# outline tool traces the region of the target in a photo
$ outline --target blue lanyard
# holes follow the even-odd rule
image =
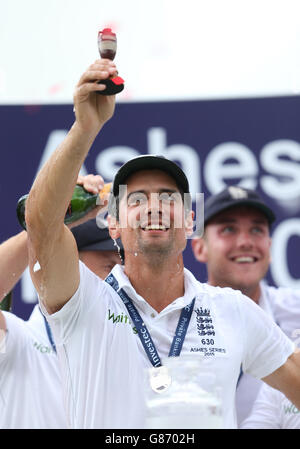
[[[41,313],[43,317],[46,330],[49,341],[54,352],[56,353],[56,346],[54,342],[50,326],[42,312],[40,308],[40,313]]]
[[[119,285],[114,275],[110,274],[105,280],[116,292],[124,303],[133,322],[137,330],[140,340],[151,363],[155,367],[162,366],[161,360],[154,343],[149,332],[138,311],[134,305],[131,299],[123,289],[119,289]],[[195,297],[190,304],[182,309],[171,347],[169,353],[168,357],[178,357],[181,352],[186,334],[194,307]]]

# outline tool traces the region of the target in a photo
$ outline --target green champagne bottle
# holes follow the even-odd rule
[[[11,312],[12,306],[12,299],[13,293],[11,290],[4,298],[1,302],[0,300],[0,310],[5,311]]]
[[[99,193],[100,194],[94,194],[86,190],[80,185],[76,185],[73,194],[72,198],[65,215],[64,223],[69,224],[74,222],[78,220],[84,216],[89,212],[96,207],[98,198],[102,199],[104,195],[110,192],[111,186],[112,183],[107,183]],[[18,220],[22,228],[26,230],[25,214],[26,200],[29,194],[25,194],[18,200],[17,207],[17,214]]]

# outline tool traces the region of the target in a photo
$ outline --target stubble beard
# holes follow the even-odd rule
[[[156,268],[160,268],[166,261],[172,253],[174,248],[173,240],[170,238],[166,241],[159,243],[154,241],[153,243],[149,242],[145,242],[142,238],[138,237],[137,241],[138,251],[148,260],[151,265]]]

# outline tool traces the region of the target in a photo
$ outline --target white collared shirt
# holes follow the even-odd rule
[[[236,395],[236,403],[237,419],[238,427],[240,427],[242,423],[250,413],[252,408],[260,389],[264,383],[264,382],[246,373],[243,373],[240,378],[238,384]],[[261,288],[261,295],[258,304],[261,309],[275,322],[273,308],[272,299],[269,294],[269,286],[261,282],[260,286]]]
[[[63,403],[62,386],[57,355],[52,349],[47,334],[43,317],[36,304],[28,321],[23,320],[9,312],[3,312],[6,321],[7,331],[5,341],[4,352],[0,352],[0,429],[44,429],[67,428],[67,419]]]
[[[240,427],[243,429],[300,429],[300,410],[286,398],[284,394],[277,390],[272,388],[265,383],[261,388],[250,414]]]
[[[296,342],[300,335],[300,291],[294,290],[287,288],[270,286],[261,282],[261,296],[259,301],[259,305],[280,327],[287,336]],[[282,401],[282,407],[277,407],[280,399],[285,397],[278,392],[270,391],[265,387],[263,382],[255,379],[246,374],[242,376],[237,389],[237,406],[238,426],[242,428],[248,428],[252,415],[257,408],[258,415],[260,406],[267,408],[266,405],[268,399],[272,400],[276,397],[276,407],[269,407],[269,413],[277,408],[276,417],[278,421],[280,415],[285,424],[291,416],[292,422],[296,413],[286,413],[282,410],[289,410],[288,404],[288,400]],[[261,388],[263,388],[263,393],[260,395]],[[256,406],[256,399],[260,400]]]
[[[62,365],[64,383],[69,415],[72,427],[79,428],[139,428],[144,426],[143,394],[145,369],[151,367],[150,363],[125,306],[117,293],[106,283],[93,274],[84,264],[80,263],[80,284],[76,293],[64,306],[61,310],[48,317],[51,326]],[[182,350],[182,354],[192,355],[201,360],[211,359],[212,368],[222,389],[225,414],[224,421],[224,428],[236,428],[236,422],[234,401],[236,385],[242,362],[245,371],[259,378],[271,373],[284,363],[294,349],[293,344],[254,302],[233,289],[214,287],[198,282],[188,270],[184,270],[185,282],[185,295],[176,299],[163,310],[159,314],[139,295],[135,291],[124,272],[124,267],[117,265],[111,270],[120,285],[131,298],[145,323],[156,346],[162,360],[167,357],[182,308],[187,305],[196,297],[195,305]]]

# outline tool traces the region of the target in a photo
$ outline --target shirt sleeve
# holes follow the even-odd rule
[[[280,406],[279,402],[283,396],[280,392],[272,388],[265,383],[261,388],[252,408],[251,412],[247,418],[242,422],[240,428],[243,429],[278,429],[282,428],[280,421]]]
[[[22,319],[9,312],[2,311],[5,318],[7,331],[6,329],[5,335],[0,344],[0,365],[13,355],[15,356],[19,353],[21,353],[27,342],[28,338],[24,322]]]
[[[284,364],[289,356],[294,352],[295,348],[294,344],[282,331],[277,325],[255,302],[242,294],[238,304],[241,311],[241,316],[244,332],[243,331],[244,341],[244,352],[242,366],[244,371],[257,378],[262,378],[270,374]]]
[[[58,311],[52,314],[48,314],[40,299],[40,306],[44,315],[49,323],[54,336],[56,346],[66,344],[76,329],[84,329],[89,321],[90,314],[95,302],[103,299],[106,287],[105,282],[98,277],[81,262],[79,262],[80,274],[80,282],[77,290],[71,299]],[[98,312],[102,309],[98,307]],[[103,312],[105,309],[103,306]]]

